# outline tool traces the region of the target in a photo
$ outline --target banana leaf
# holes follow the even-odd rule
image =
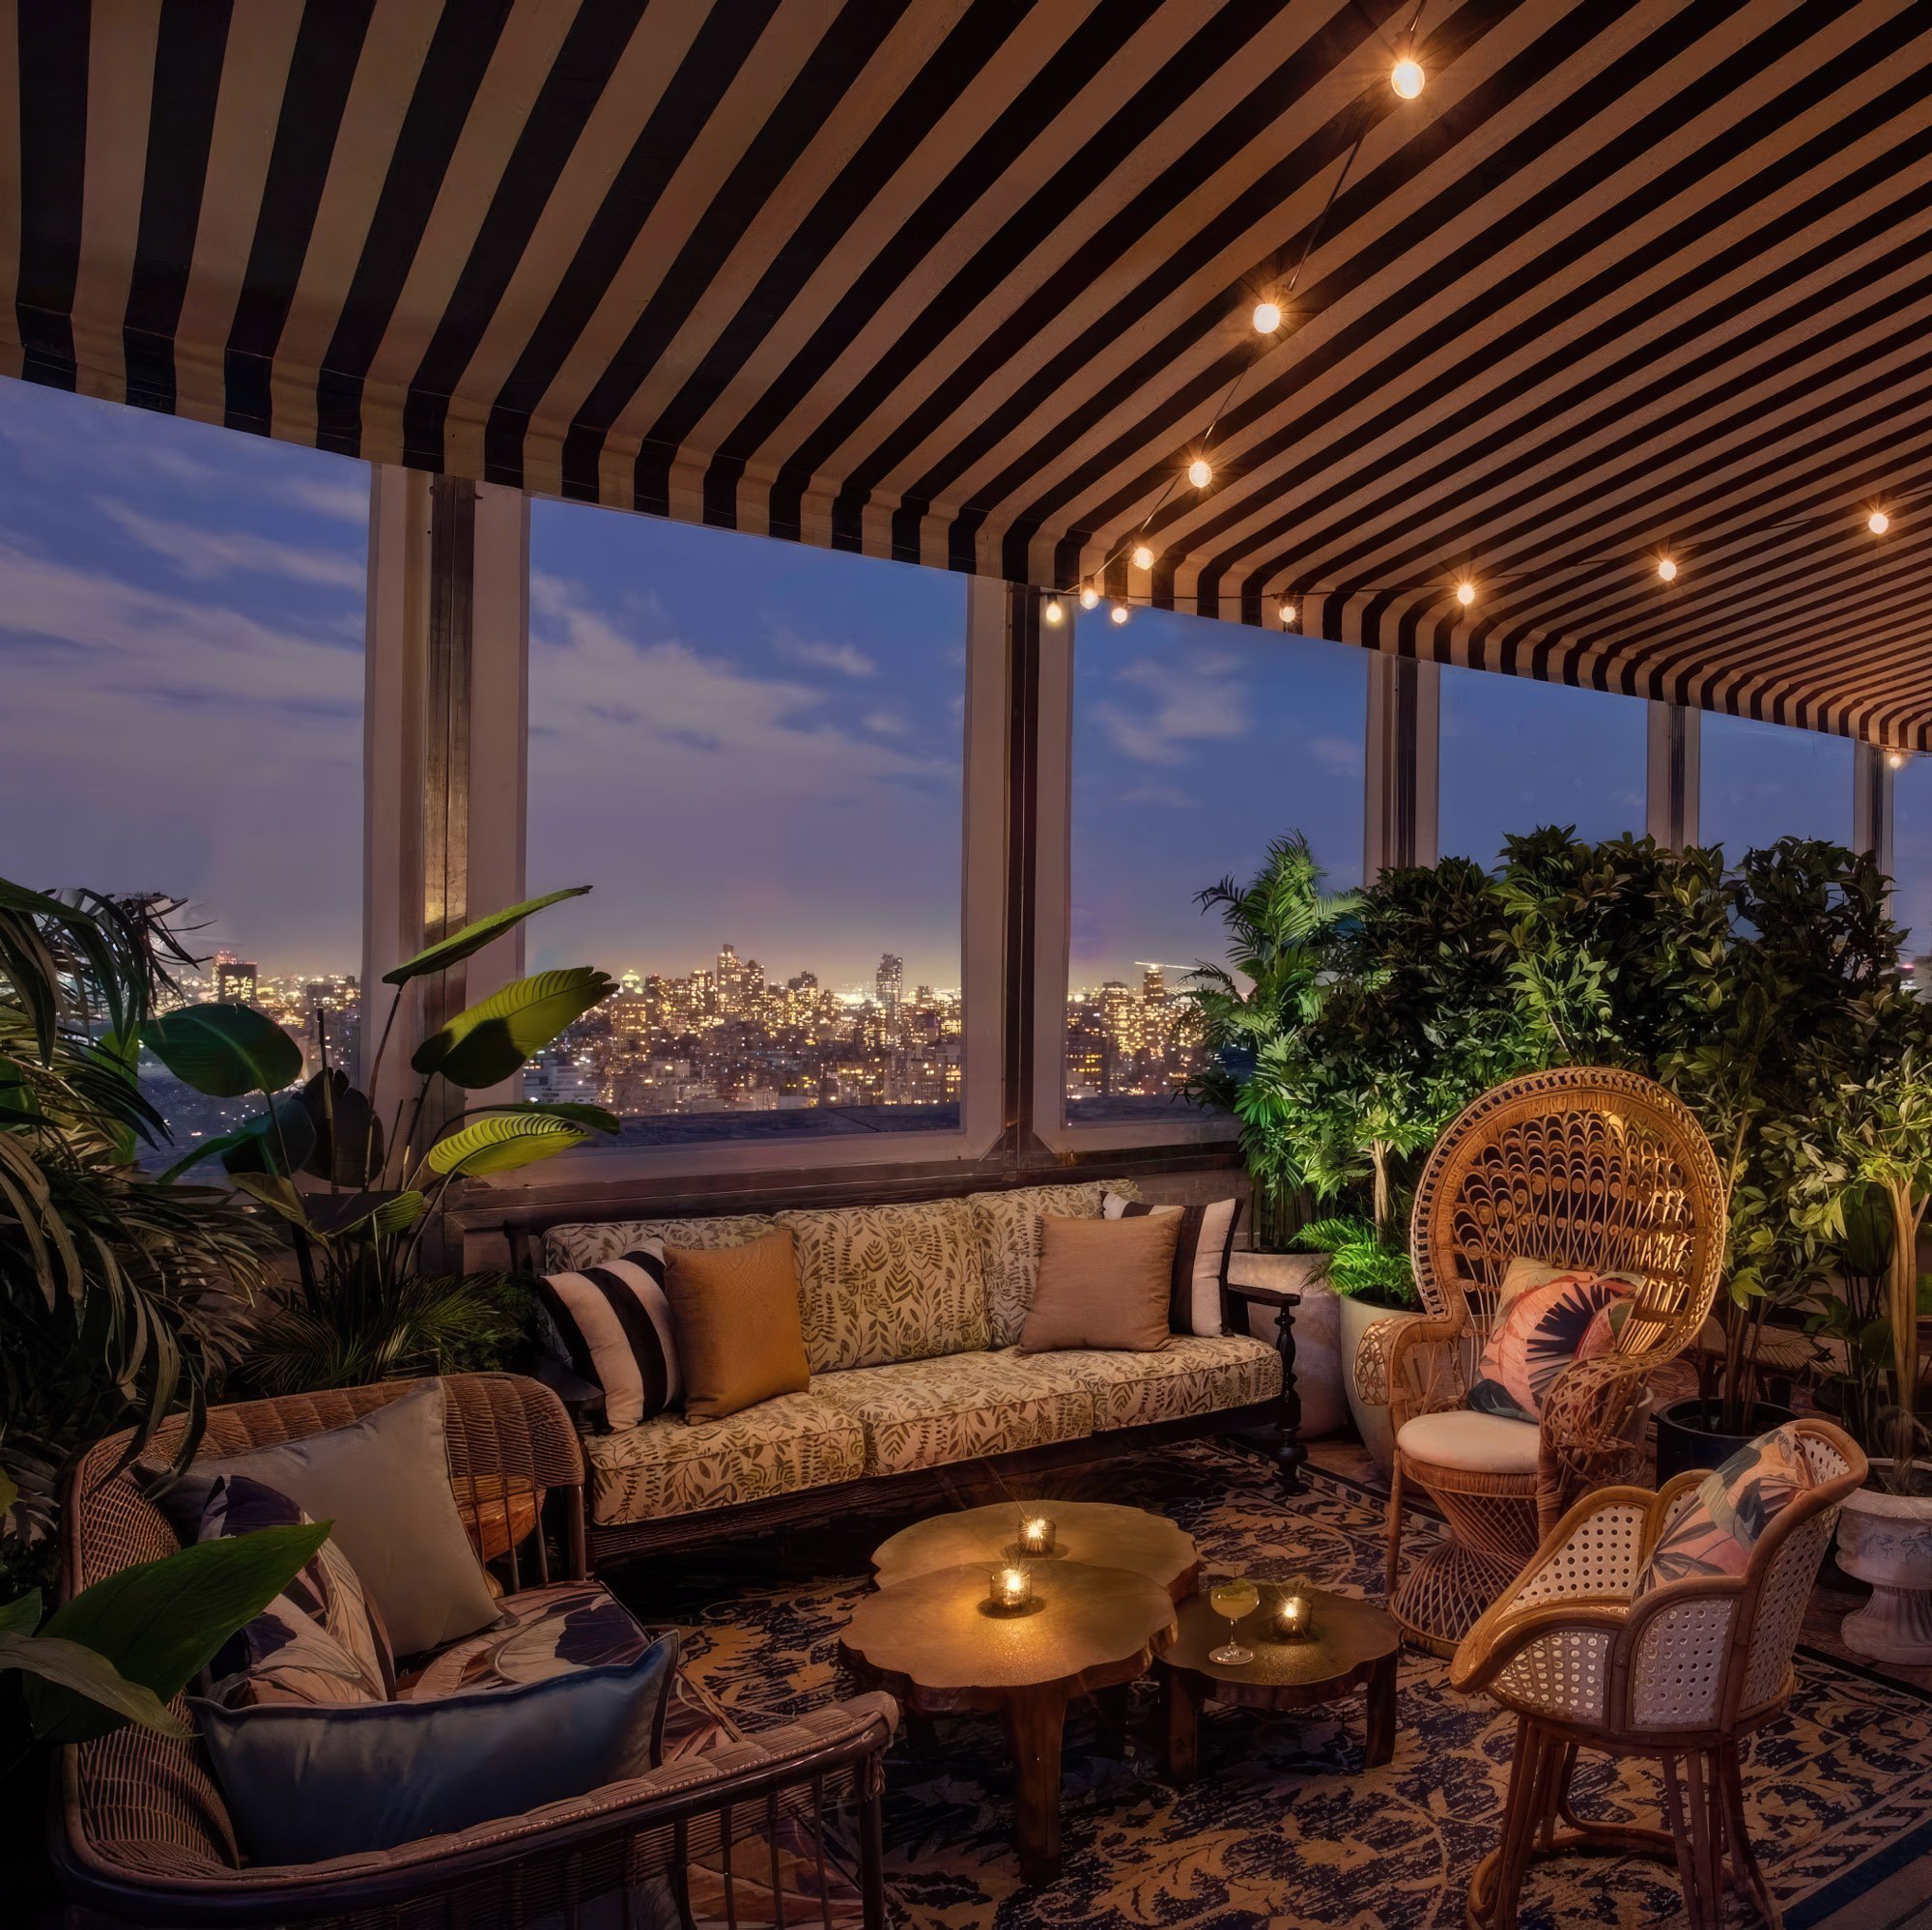
[[[416,1050],[411,1064],[419,1074],[437,1073],[465,1090],[485,1089],[508,1078],[578,1018],[616,989],[609,975],[590,967],[573,967],[519,979],[459,1014]]]
[[[483,1117],[456,1129],[431,1148],[426,1162],[438,1174],[468,1177],[509,1170],[544,1159],[586,1142],[590,1136],[582,1127],[532,1116],[509,1114]]]
[[[274,1097],[268,1112],[245,1122],[236,1144],[222,1152],[222,1167],[231,1175],[250,1173],[285,1176],[305,1170],[313,1154],[316,1136],[314,1122],[299,1094],[286,1093]]]
[[[299,1100],[314,1137],[301,1163],[303,1171],[340,1186],[366,1187],[382,1170],[384,1144],[383,1129],[366,1095],[352,1085],[345,1071],[332,1067],[316,1073],[300,1090]]]
[[[275,1093],[294,1082],[301,1072],[301,1053],[295,1040],[270,1017],[242,1005],[214,1003],[186,1007],[140,1024],[140,1039],[184,1082],[204,1094],[222,1097],[239,1096],[251,1092]]]
[[[590,886],[563,889],[489,915],[470,923],[432,945],[383,976],[384,982],[400,985],[416,978],[441,971],[467,958],[532,914],[560,900],[588,894]]]

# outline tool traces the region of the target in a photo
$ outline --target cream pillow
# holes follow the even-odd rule
[[[1169,1340],[1174,1260],[1180,1228],[1179,1214],[1156,1214],[1144,1217],[1092,1220],[1043,1216],[1038,1284],[1017,1346],[1022,1353],[1081,1348],[1136,1351],[1155,1351]]]

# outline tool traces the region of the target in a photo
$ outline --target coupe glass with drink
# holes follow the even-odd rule
[[[1208,1659],[1217,1663],[1232,1665],[1243,1664],[1253,1660],[1253,1652],[1240,1644],[1236,1638],[1238,1622],[1259,1606],[1260,1596],[1256,1583],[1245,1577],[1226,1577],[1213,1582],[1209,1594],[1210,1607],[1230,1623],[1230,1639],[1226,1644],[1211,1651]]]

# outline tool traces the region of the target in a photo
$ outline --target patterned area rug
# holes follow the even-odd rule
[[[1287,1716],[1208,1706],[1198,1782],[1176,1791],[1159,1774],[1152,1686],[1137,1686],[1129,1759],[1111,1754],[1090,1707],[1069,1714],[1063,1799],[1065,1869],[1058,1883],[1035,1889],[1020,1884],[1010,1844],[1009,1780],[993,1718],[962,1718],[898,1740],[888,1766],[887,1876],[899,1919],[914,1930],[1060,1924],[1195,1930],[1377,1925],[1401,1930],[1460,1923],[1469,1872],[1495,1840],[1514,1735],[1513,1719],[1448,1689],[1444,1661],[1404,1656],[1396,1758],[1380,1771],[1361,1769],[1359,1701]],[[1812,1930],[1932,1848],[1932,1696],[1809,1652],[1789,1713],[1755,1741],[1745,1779],[1753,1837],[1792,1930]],[[681,1564],[676,1574],[618,1572],[613,1582],[647,1619],[690,1630],[689,1691],[733,1727],[753,1732],[848,1690],[836,1636],[867,1583],[866,1552],[900,1523],[878,1520]],[[1194,1537],[1209,1569],[1281,1579],[1301,1572],[1341,1592],[1380,1597],[1381,1498],[1348,1479],[1311,1468],[1308,1493],[1287,1497],[1259,1460],[1228,1445],[1189,1444],[1049,1485],[1054,1495],[1119,1500],[1167,1513]],[[1597,1858],[1533,1869],[1521,1912],[1525,1930],[1682,1922],[1675,1870],[1635,1859]],[[1586,1757],[1577,1784],[1584,1813],[1653,1820],[1660,1801],[1652,1771]],[[834,1919],[852,1920],[842,1894]]]

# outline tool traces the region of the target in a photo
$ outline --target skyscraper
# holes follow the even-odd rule
[[[903,989],[903,959],[898,954],[884,953],[875,975],[875,998],[889,1021],[896,1017],[902,1001]]]
[[[214,995],[217,1002],[252,1005],[257,1001],[259,981],[257,966],[254,961],[240,961],[225,955],[217,955],[214,976]]]

